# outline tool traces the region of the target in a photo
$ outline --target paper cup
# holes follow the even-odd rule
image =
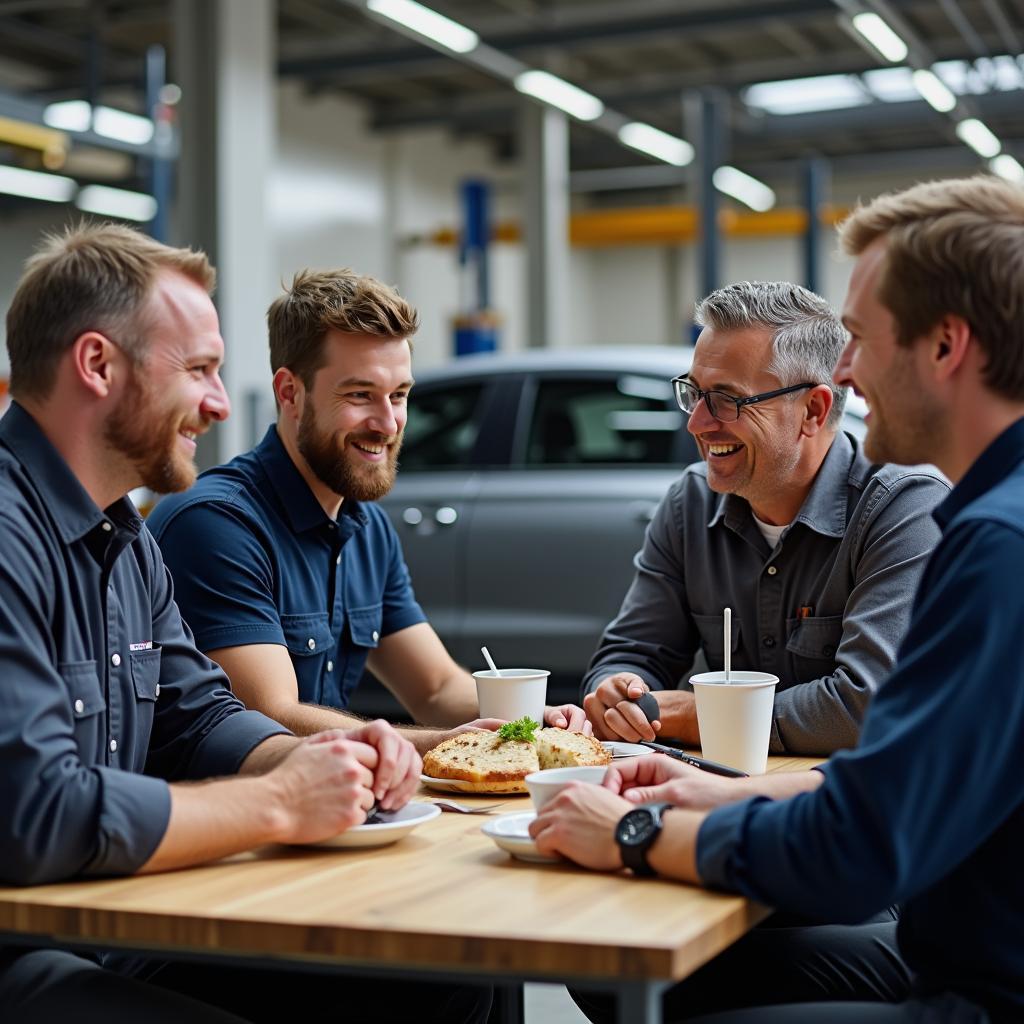
[[[533,803],[538,812],[565,787],[574,782],[582,782],[599,786],[603,781],[608,766],[575,766],[540,770],[527,775],[524,780]]]
[[[482,670],[473,673],[477,688],[480,717],[513,721],[527,716],[543,726],[546,700],[547,681],[550,674],[548,670],[522,669],[502,669],[500,675],[490,670]]]
[[[722,672],[708,672],[693,676],[690,681],[694,689],[702,752],[705,758],[739,769],[753,775],[764,774],[767,764],[767,756],[770,739],[775,688],[779,678],[767,673],[747,671],[732,671],[728,685]]]

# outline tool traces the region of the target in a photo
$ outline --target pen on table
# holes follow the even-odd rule
[[[707,760],[669,746],[649,741],[640,741],[642,745],[656,752],[662,753],[702,770],[722,776],[735,778],[748,777],[748,773],[716,762]]]

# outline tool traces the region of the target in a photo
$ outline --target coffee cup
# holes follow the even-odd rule
[[[503,669],[499,673],[489,670],[481,670],[473,673],[477,689],[480,717],[514,721],[527,716],[539,725],[543,724],[549,671],[532,669]]]
[[[695,675],[689,680],[694,690],[702,753],[705,758],[742,770],[752,775],[765,773],[767,765],[767,756],[771,733],[775,688],[780,679],[773,674],[750,671],[731,671],[728,683],[723,672],[708,672]]]

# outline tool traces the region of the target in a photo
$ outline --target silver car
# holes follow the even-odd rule
[[[576,699],[580,680],[604,628],[617,611],[632,578],[632,562],[658,502],[684,466],[700,457],[671,391],[670,380],[690,367],[692,348],[680,347],[617,347],[529,351],[520,355],[470,357],[416,375],[396,487],[381,502],[399,533],[417,597],[448,650],[461,665],[484,668],[480,647],[486,645],[499,666],[550,669],[549,699]],[[356,690],[353,711],[393,714],[397,705],[369,678]]]

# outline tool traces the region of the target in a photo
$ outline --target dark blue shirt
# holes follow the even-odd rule
[[[177,599],[202,651],[254,644],[286,645],[295,669],[300,701],[344,709],[362,674],[368,657],[383,637],[426,620],[415,599],[398,537],[381,508],[345,499],[337,522],[327,516],[283,446],[274,426],[255,449],[203,474],[190,491],[162,500],[148,520],[174,579]]]
[[[1020,420],[993,442],[934,513],[943,533],[916,596],[911,625],[893,672],[869,707],[858,749],[835,754],[824,768],[825,782],[816,792],[777,802],[760,798],[717,809],[705,820],[698,837],[698,872],[707,883],[735,890],[777,907],[834,920],[856,921],[893,903],[903,904],[898,941],[922,991],[951,990],[986,1006],[997,1019],[1024,1020],[1024,523],[1024,420]]]
[[[159,550],[127,497],[100,511],[28,412],[15,403],[0,422],[0,875],[7,884],[36,884],[75,876],[131,873],[147,862],[165,833],[171,808],[167,782],[234,774],[252,749],[269,736],[286,730],[257,713],[249,712],[230,694],[222,671],[197,651],[179,616]]]

